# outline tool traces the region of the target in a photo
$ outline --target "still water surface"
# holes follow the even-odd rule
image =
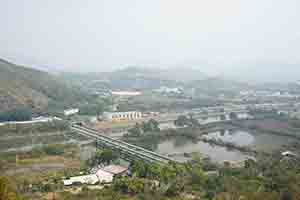
[[[166,141],[160,142],[157,146],[156,152],[163,154],[168,155],[176,154],[177,159],[184,160],[183,153],[187,153],[198,152],[203,155],[210,157],[214,161],[218,162],[222,162],[225,160],[240,160],[245,158],[249,156],[244,153],[224,147],[213,145],[200,141],[193,142],[193,141],[182,138],[174,138]],[[210,139],[218,139],[227,142],[233,143],[240,146],[248,146],[256,150],[260,150],[268,152],[278,149],[284,145],[289,144],[295,141],[296,139],[285,136],[281,136],[263,133],[251,133],[246,131],[238,130],[231,131],[227,130],[223,130],[225,131],[212,132],[205,136]]]

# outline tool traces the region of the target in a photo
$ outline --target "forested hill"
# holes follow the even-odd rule
[[[26,107],[31,109],[37,112],[41,111],[43,112],[48,110],[49,108],[54,109],[62,108],[71,106],[79,101],[83,101],[84,97],[78,89],[71,86],[65,83],[61,78],[42,71],[37,70],[16,65],[7,61],[0,59],[0,112],[7,111],[21,107]]]

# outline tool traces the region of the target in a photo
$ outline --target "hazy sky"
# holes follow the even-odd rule
[[[0,56],[20,63],[33,65],[54,67],[58,69],[100,71],[105,71],[131,65],[155,65],[168,66],[181,64],[199,66],[200,69],[214,71],[225,66],[238,66],[237,63],[269,62],[274,63],[300,63],[300,0],[295,0],[0,0],[1,9],[0,16]]]

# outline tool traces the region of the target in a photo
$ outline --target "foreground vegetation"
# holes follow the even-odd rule
[[[277,156],[271,156],[256,160],[246,160],[244,168],[232,168],[225,166],[213,166],[217,173],[210,174],[205,171],[205,161],[195,158],[190,162],[183,164],[169,163],[168,165],[148,164],[138,161],[132,163],[130,169],[130,176],[124,176],[115,178],[112,184],[97,189],[93,189],[87,186],[80,186],[81,189],[75,192],[67,188],[62,187],[59,180],[56,179],[57,184],[49,184],[44,188],[37,192],[31,188],[15,182],[12,187],[7,178],[1,178],[2,182],[2,189],[7,187],[14,188],[13,192],[17,191],[22,194],[25,198],[30,199],[85,200],[148,200],[152,199],[163,200],[186,200],[191,199],[238,200],[242,199],[251,200],[259,200],[263,199],[272,200],[298,200],[300,197],[300,173],[299,162],[295,159],[278,158]],[[11,199],[22,199],[15,192]],[[0,195],[5,196],[7,190],[2,190]]]

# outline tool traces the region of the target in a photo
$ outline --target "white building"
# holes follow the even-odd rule
[[[135,111],[132,111],[128,112],[104,112],[103,115],[103,119],[109,121],[121,121],[132,120],[141,119],[142,117],[142,113],[140,112]]]
[[[74,183],[78,183],[85,184],[94,185],[98,183],[99,181],[99,179],[97,175],[95,174],[90,174],[92,175],[88,175],[72,177],[69,179],[63,180],[64,185],[67,186],[73,185]]]
[[[4,122],[0,123],[0,126],[9,125],[24,124],[29,124],[40,123],[44,123],[51,122],[57,120],[62,120],[61,118],[55,117],[44,117],[40,116],[42,117],[33,118],[32,120],[26,121],[12,121]]]
[[[97,170],[97,172],[89,175],[80,176],[72,177],[69,179],[63,180],[64,185],[66,186],[70,186],[76,183],[92,185],[99,184],[97,183],[103,184],[112,183],[113,181],[114,176],[118,175],[122,175],[126,173],[127,173],[128,169],[129,168],[118,165],[111,165],[107,166]]]
[[[79,113],[79,109],[77,108],[74,108],[70,109],[64,110],[64,115],[67,116],[73,115]]]
[[[170,88],[165,86],[161,86],[159,89],[153,90],[160,93],[170,93],[181,94],[182,92],[182,88],[176,88],[178,87],[174,88]]]
[[[111,94],[115,96],[137,96],[142,95],[142,93],[138,91],[112,91]]]

